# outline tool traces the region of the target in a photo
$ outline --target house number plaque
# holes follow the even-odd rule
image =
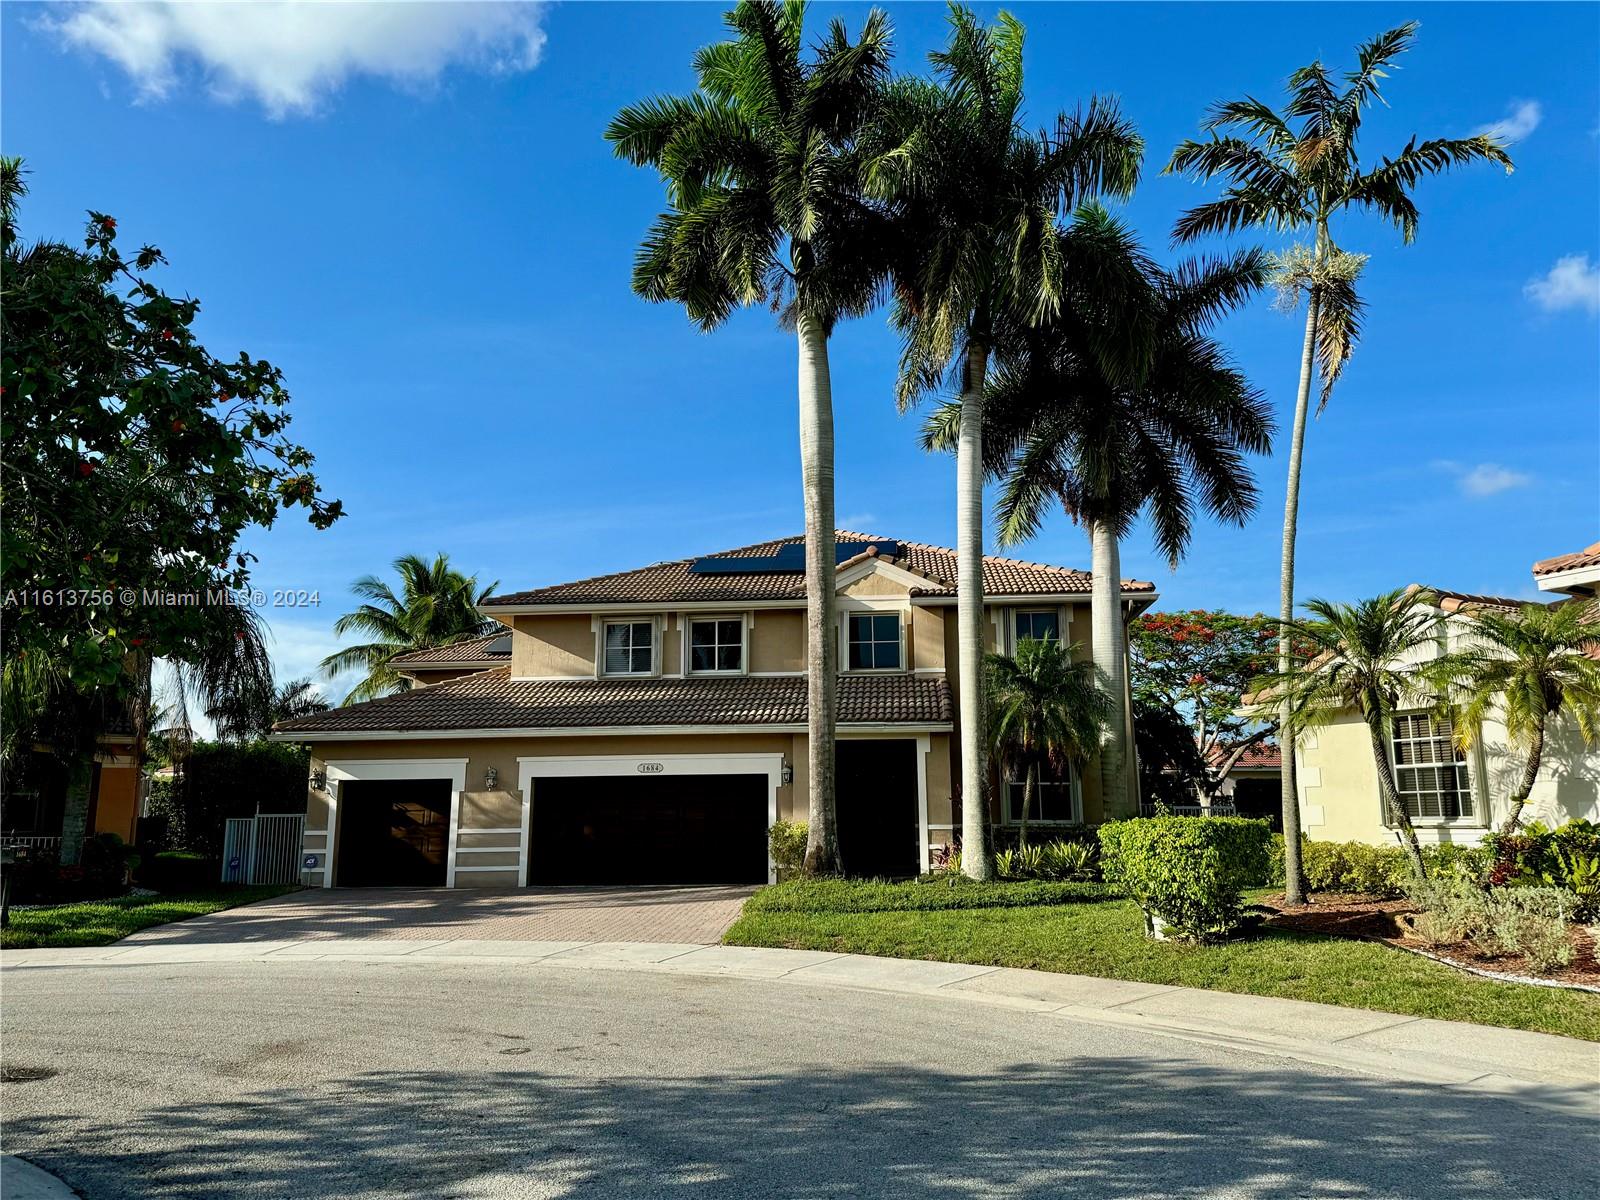
[[[636,769],[640,774],[659,774],[664,773],[664,764],[660,762],[651,762],[647,761],[638,763]]]

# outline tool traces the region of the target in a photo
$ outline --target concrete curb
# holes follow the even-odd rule
[[[1551,1035],[1274,998],[1029,970],[809,951],[672,943],[358,939],[146,945],[7,951],[0,957],[4,971],[78,967],[128,967],[250,962],[303,963],[326,959],[375,962],[398,968],[452,965],[525,963],[531,969],[650,971],[803,985],[853,988],[1018,1009],[1055,1019],[1139,1028],[1178,1038],[1399,1080],[1496,1093],[1566,1112],[1594,1113],[1600,1089],[1600,1044]]]
[[[27,1160],[8,1154],[0,1155],[0,1194],[7,1200],[79,1200],[79,1194],[58,1178]]]

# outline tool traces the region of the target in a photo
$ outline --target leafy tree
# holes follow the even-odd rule
[[[1281,560],[1280,619],[1287,624],[1293,616],[1295,552],[1302,458],[1313,375],[1320,375],[1323,408],[1360,335],[1363,305],[1355,286],[1367,256],[1346,252],[1333,241],[1333,222],[1352,208],[1369,211],[1398,228],[1406,244],[1415,238],[1419,214],[1410,193],[1421,179],[1476,161],[1495,162],[1512,171],[1512,162],[1502,143],[1485,134],[1462,139],[1410,140],[1398,154],[1364,170],[1357,155],[1364,110],[1382,99],[1379,86],[1400,54],[1409,48],[1419,24],[1409,21],[1374,38],[1357,49],[1357,67],[1338,80],[1320,60],[1298,69],[1288,79],[1288,101],[1281,114],[1253,96],[1215,104],[1202,125],[1209,139],[1183,141],[1175,150],[1165,171],[1204,180],[1220,177],[1228,182],[1222,197],[1189,210],[1176,223],[1174,235],[1180,241],[1253,227],[1312,234],[1312,246],[1295,246],[1278,256],[1276,278],[1287,306],[1306,295],[1307,313],[1290,450]],[[1288,902],[1303,902],[1299,810],[1291,755],[1286,755],[1281,778]],[[1293,648],[1284,639],[1279,646],[1279,672],[1288,671]],[[1279,724],[1287,727],[1289,713],[1280,711]]]
[[[1470,611],[1460,648],[1433,663],[1428,676],[1460,707],[1453,726],[1463,749],[1480,739],[1484,722],[1493,713],[1504,722],[1511,745],[1525,753],[1525,766],[1512,794],[1502,833],[1514,833],[1538,775],[1550,725],[1570,720],[1586,743],[1592,743],[1600,729],[1600,663],[1594,656],[1600,640],[1596,603],[1572,600],[1551,605],[1527,604],[1517,613],[1501,613],[1485,608]]]
[[[1275,729],[1257,718],[1241,716],[1241,700],[1255,678],[1272,667],[1277,624],[1262,615],[1242,616],[1218,610],[1193,610],[1182,612],[1144,614],[1129,624],[1130,687],[1135,700],[1148,712],[1164,710],[1186,726],[1202,767],[1192,778],[1195,786],[1203,796],[1213,796],[1233,766],[1248,749],[1271,735]]]
[[[999,365],[985,399],[987,470],[1003,480],[997,512],[1003,545],[1032,538],[1055,505],[1088,528],[1091,539],[1093,652],[1113,701],[1099,771],[1108,814],[1131,809],[1128,740],[1121,699],[1126,685],[1119,542],[1145,513],[1157,543],[1175,564],[1187,548],[1197,508],[1232,523],[1242,523],[1254,508],[1256,490],[1244,455],[1269,449],[1271,423],[1264,404],[1210,333],[1216,321],[1261,285],[1261,257],[1253,251],[1165,270],[1146,257],[1127,228],[1096,207],[1084,206],[1059,240],[1071,283],[1057,316],[1000,344]],[[948,403],[929,420],[924,439],[932,446],[949,446],[961,417],[958,405]]]
[[[1033,133],[1023,126],[1023,25],[1005,12],[987,29],[967,7],[951,4],[947,47],[930,55],[937,80],[903,80],[890,89],[874,129],[868,172],[873,192],[889,204],[896,223],[895,322],[905,336],[898,393],[903,406],[947,383],[960,395],[961,418],[954,444],[957,462],[958,655],[963,812],[962,869],[977,879],[993,875],[982,796],[986,775],[982,732],[984,398],[991,356],[1008,326],[1030,325],[1059,311],[1068,283],[1055,223],[1085,197],[1130,195],[1137,180],[1144,143],[1110,100],[1094,99],[1080,115],[1058,114],[1051,133]]]
[[[0,222],[5,266],[0,291],[0,451],[5,475],[0,571],[3,580],[6,707],[16,729],[34,729],[70,767],[63,856],[70,863],[80,842],[97,733],[146,708],[150,659],[159,656],[185,667],[215,656],[219,632],[236,619],[233,590],[249,586],[252,556],[235,548],[245,530],[270,527],[284,509],[302,508],[313,527],[325,528],[341,516],[342,506],[321,496],[311,453],[287,438],[289,396],[276,367],[242,352],[231,362],[212,356],[193,332],[200,302],[170,297],[153,282],[152,271],[166,260],[153,245],[124,258],[115,217],[91,210],[81,249],[56,241],[23,242],[17,223],[26,188],[20,159],[0,160]]]
[[[1171,806],[1193,805],[1197,791],[1204,788],[1208,783],[1207,765],[1201,756],[1192,728],[1177,711],[1143,698],[1135,691],[1131,705],[1141,796],[1147,803]]]
[[[1024,777],[1024,800],[1018,840],[1026,845],[1028,814],[1037,797],[1041,768],[1081,770],[1098,746],[1109,704],[1099,683],[1095,664],[1089,661],[1075,661],[1078,645],[1067,646],[1054,639],[1024,639],[1013,656],[991,654],[986,658],[989,742],[1006,778],[1009,770],[1021,770]]]
[[[440,553],[431,562],[416,554],[403,555],[392,563],[401,580],[399,595],[384,581],[372,575],[360,577],[352,585],[353,593],[368,602],[338,618],[333,628],[337,635],[360,634],[373,640],[344,648],[324,658],[320,668],[328,680],[353,669],[366,673],[342,702],[349,705],[409,688],[409,683],[390,663],[399,654],[453,643],[486,634],[496,627],[494,620],[483,618],[478,607],[499,584],[480,585],[476,576],[467,576],[451,567],[447,555]]]
[[[836,823],[835,754],[838,673],[833,422],[828,343],[836,323],[872,308],[880,286],[888,229],[861,192],[856,139],[875,111],[890,59],[890,28],[882,12],[870,12],[855,43],[836,19],[810,56],[803,53],[804,4],[742,1],[724,17],[733,37],[699,51],[694,62],[699,88],[688,97],[657,97],[621,110],[605,132],[619,157],[660,171],[669,202],[637,253],[633,289],[648,301],[680,303],[701,329],[714,330],[740,306],[767,305],[797,337],[799,410],[806,554],[809,804],[807,871],[834,874],[841,870]]]
[[[237,693],[207,708],[207,714],[214,722],[219,738],[225,741],[247,741],[265,739],[271,734],[276,723],[327,711],[330,706],[311,679],[302,679],[275,686],[269,675],[265,687],[253,687],[241,694]]]
[[[1277,700],[1288,717],[1287,748],[1299,732],[1329,723],[1354,710],[1367,725],[1383,805],[1391,824],[1401,832],[1403,845],[1417,879],[1425,879],[1426,871],[1414,827],[1398,796],[1388,746],[1394,717],[1404,709],[1433,707],[1437,699],[1419,652],[1437,637],[1440,617],[1419,592],[1395,591],[1347,605],[1314,598],[1304,605],[1312,619],[1288,622],[1289,643],[1295,652],[1288,671],[1265,676],[1265,689],[1256,695]]]

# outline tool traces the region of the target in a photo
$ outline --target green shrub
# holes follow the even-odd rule
[[[197,851],[162,851],[152,856],[140,873],[140,881],[144,886],[165,894],[196,892],[217,887],[220,873],[220,861]]]
[[[1114,898],[1114,893],[1103,884],[1080,882],[1025,881],[980,883],[957,873],[944,871],[907,882],[863,881],[832,878],[796,879],[764,888],[746,903],[744,912],[844,913],[1026,907],[1100,901]]]
[[[774,864],[780,871],[794,872],[803,869],[808,837],[808,824],[804,822],[777,821],[771,827],[769,833],[769,851]]]
[[[1356,841],[1339,843],[1310,839],[1302,839],[1302,866],[1310,892],[1362,893],[1380,898],[1394,898],[1407,894],[1412,886],[1410,862],[1399,846],[1378,846]],[[1455,843],[1422,847],[1424,862],[1431,875],[1448,876],[1462,875],[1484,883],[1490,862],[1487,850]],[[1283,838],[1275,833],[1268,853],[1269,868],[1260,886],[1284,886]]]
[[[1122,889],[1141,906],[1154,933],[1167,925],[1183,936],[1201,940],[1228,934],[1239,925],[1243,907],[1243,891],[1265,875],[1268,868],[1269,828],[1267,822],[1233,817],[1154,817],[1112,822],[1100,828],[1102,870],[1106,882]]]
[[[1481,887],[1462,875],[1434,881],[1412,890],[1412,898],[1422,910],[1415,921],[1418,934],[1430,945],[1445,946],[1469,943],[1488,956],[1517,955],[1525,957],[1533,971],[1547,973],[1571,962],[1572,948],[1567,926],[1579,904],[1576,897],[1565,889],[1538,887]]]
[[[1088,843],[1058,839],[1045,844],[1041,849],[1041,874],[1043,878],[1066,880],[1092,880],[1097,873],[1096,846]]]
[[[170,785],[151,792],[146,811],[165,819],[170,844],[221,858],[225,820],[231,817],[248,817],[258,813],[304,813],[306,805],[309,756],[304,746],[267,742],[247,743],[197,743],[184,760],[182,777]]]

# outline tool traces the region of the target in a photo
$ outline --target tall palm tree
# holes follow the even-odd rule
[[[1485,719],[1493,712],[1504,722],[1510,744],[1526,754],[1524,768],[1510,798],[1502,833],[1514,833],[1537,777],[1551,724],[1569,718],[1586,743],[1592,743],[1600,729],[1600,663],[1594,656],[1600,643],[1599,613],[1594,602],[1568,601],[1552,605],[1528,604],[1515,614],[1483,609],[1471,611],[1460,648],[1434,662],[1429,675],[1459,708],[1453,727],[1463,750],[1479,740]]]
[[[1388,746],[1395,717],[1405,709],[1434,708],[1437,698],[1420,651],[1439,637],[1441,617],[1420,592],[1395,591],[1347,605],[1313,598],[1304,605],[1312,619],[1288,621],[1287,628],[1295,653],[1288,668],[1266,678],[1264,694],[1276,697],[1287,714],[1289,737],[1327,724],[1354,709],[1368,728],[1382,803],[1390,824],[1399,831],[1404,849],[1418,880],[1427,877],[1416,832],[1398,795]]]
[[[1000,542],[1009,546],[1033,537],[1055,504],[1088,529],[1092,559],[1092,650],[1108,693],[1108,733],[1100,757],[1102,800],[1109,815],[1134,810],[1119,543],[1142,513],[1147,513],[1155,541],[1175,565],[1187,548],[1197,507],[1224,521],[1241,524],[1254,509],[1256,489],[1244,455],[1269,450],[1272,424],[1265,404],[1210,334],[1217,320],[1246,300],[1262,284],[1263,261],[1255,250],[1163,271],[1145,255],[1128,229],[1095,205],[1081,207],[1072,226],[1060,234],[1057,254],[1068,266],[1069,285],[1057,317],[1001,345],[998,368],[987,395],[987,471],[1003,480],[997,511]],[[952,403],[934,415],[925,434],[928,445],[949,446],[960,411]]]
[[[983,631],[983,406],[990,357],[1008,325],[1034,324],[1057,311],[1065,288],[1064,265],[1055,254],[1057,218],[1091,195],[1127,196],[1136,184],[1144,143],[1111,102],[1095,98],[1080,115],[1058,114],[1052,133],[1031,133],[1023,126],[1023,26],[1004,11],[987,29],[967,7],[950,5],[948,45],[930,56],[937,80],[904,80],[889,91],[873,140],[866,172],[873,194],[888,203],[896,221],[895,322],[905,336],[898,396],[903,407],[948,382],[959,395],[962,415],[957,438],[957,603],[963,870],[977,879],[993,876],[984,799]]]
[[[1099,744],[1109,706],[1092,661],[1075,661],[1078,644],[1067,646],[1056,640],[1025,639],[1017,646],[1014,656],[994,654],[987,656],[989,739],[997,759],[1007,767],[1024,771],[1024,793],[1018,840],[1026,845],[1028,816],[1038,794],[1041,767],[1081,770]]]
[[[496,626],[480,614],[478,607],[499,583],[480,585],[476,577],[464,575],[450,566],[448,556],[440,552],[431,562],[411,553],[393,562],[402,587],[398,596],[388,583],[370,574],[354,581],[352,591],[367,602],[338,618],[333,628],[337,635],[364,634],[373,640],[344,648],[324,658],[320,666],[326,679],[354,669],[365,671],[364,677],[341,702],[348,705],[405,689],[407,682],[390,664],[401,653],[453,643],[485,634]]]
[[[1396,156],[1363,170],[1356,148],[1365,109],[1381,99],[1380,84],[1399,55],[1408,49],[1419,24],[1407,21],[1358,47],[1356,68],[1338,80],[1319,60],[1294,72],[1288,79],[1288,101],[1281,114],[1254,97],[1218,103],[1202,124],[1210,139],[1183,141],[1174,151],[1166,171],[1204,180],[1221,177],[1229,183],[1221,198],[1189,210],[1174,226],[1177,241],[1256,226],[1287,232],[1310,231],[1313,246],[1294,248],[1279,257],[1278,283],[1287,298],[1307,295],[1307,313],[1291,441],[1281,553],[1280,617],[1285,623],[1293,617],[1295,548],[1303,449],[1313,374],[1321,376],[1320,412],[1359,337],[1363,306],[1355,285],[1366,256],[1346,253],[1334,242],[1331,225],[1350,208],[1369,210],[1399,229],[1406,244],[1414,240],[1419,213],[1410,194],[1419,180],[1474,161],[1495,162],[1511,171],[1513,163],[1501,142],[1487,134],[1461,139],[1411,140]],[[1292,755],[1284,756],[1282,795],[1288,901],[1304,900],[1299,845],[1300,822]],[[1287,671],[1291,649],[1286,638],[1279,642],[1279,671]]]
[[[650,301],[681,303],[701,329],[715,329],[739,306],[768,304],[797,338],[799,419],[804,502],[807,620],[809,830],[806,865],[812,873],[840,872],[835,799],[835,745],[838,675],[833,424],[828,342],[837,321],[867,312],[877,300],[887,229],[860,191],[856,139],[875,109],[891,56],[887,17],[874,9],[854,43],[836,19],[811,55],[803,54],[804,4],[743,1],[724,17],[733,37],[697,53],[698,90],[687,97],[657,97],[622,110],[605,131],[620,158],[660,170],[669,203],[638,251],[633,274],[634,291]]]

